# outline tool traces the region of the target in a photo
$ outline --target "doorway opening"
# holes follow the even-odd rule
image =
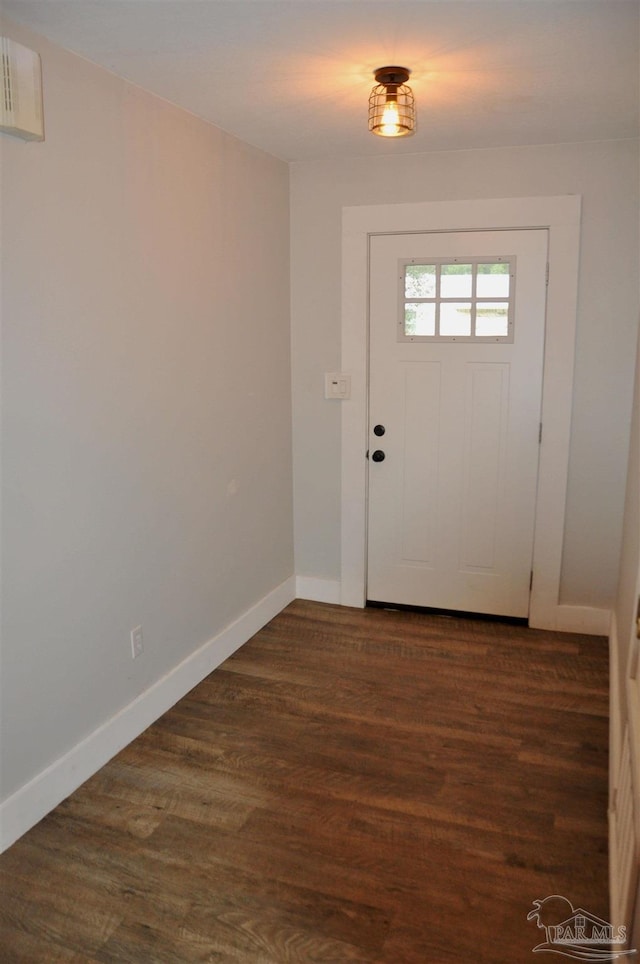
[[[549,275],[547,291],[547,320],[543,357],[542,436],[534,523],[533,574],[529,613],[531,627],[572,630],[581,615],[559,602],[573,381],[581,199],[577,196],[464,200],[353,207],[343,209],[342,258],[342,370],[351,374],[352,398],[342,405],[341,530],[341,567],[340,600],[343,605],[361,607],[366,603],[367,560],[368,402],[368,321],[370,246],[378,235],[545,229],[549,232]]]

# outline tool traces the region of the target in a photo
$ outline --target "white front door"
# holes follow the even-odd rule
[[[370,274],[369,471],[367,596],[368,600],[519,617],[528,616],[538,465],[546,289],[547,230],[442,233],[374,236],[371,240]]]

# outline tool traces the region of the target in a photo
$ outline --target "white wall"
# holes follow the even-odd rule
[[[40,51],[43,60],[46,140],[40,145],[2,136],[4,566],[1,800],[9,797],[292,575],[288,229],[288,166],[24,30],[5,24],[2,32]],[[131,661],[129,631],[143,624],[145,656]]]
[[[579,194],[584,198],[572,440],[560,603],[609,608],[615,597],[627,457],[637,314],[638,218],[637,141],[610,142],[401,156],[293,164],[291,177],[293,410],[294,414],[294,519],[297,575],[328,580],[340,579],[340,403],[323,400],[322,373],[340,368],[340,327],[341,211],[343,206],[441,200]]]

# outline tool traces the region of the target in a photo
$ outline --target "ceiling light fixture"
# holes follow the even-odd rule
[[[406,84],[411,72],[405,67],[390,66],[377,69],[373,74],[377,83],[373,88],[369,98],[369,130],[375,134],[385,137],[398,137],[412,134],[416,126],[416,117],[413,90]]]

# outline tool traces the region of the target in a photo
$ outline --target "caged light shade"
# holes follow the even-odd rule
[[[407,68],[390,66],[377,69],[373,74],[377,83],[373,88],[369,98],[369,129],[372,133],[385,137],[398,137],[412,134],[416,126],[416,116],[414,98],[411,87],[405,84],[411,74]]]

